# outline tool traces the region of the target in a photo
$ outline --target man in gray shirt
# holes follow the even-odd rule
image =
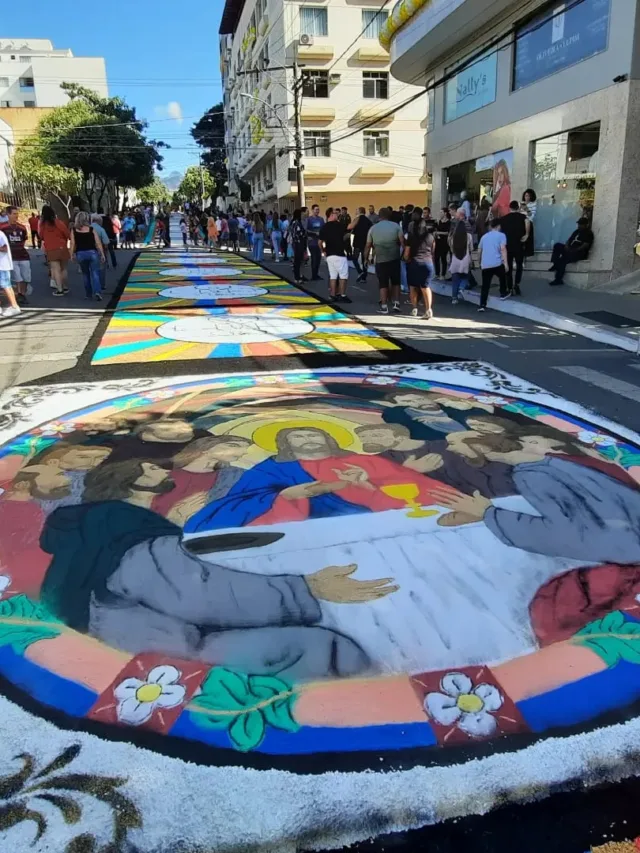
[[[400,314],[401,256],[404,245],[404,236],[400,225],[390,220],[390,208],[382,207],[379,213],[380,221],[371,228],[368,233],[364,256],[364,266],[366,270],[372,247],[375,252],[375,269],[379,284],[380,292],[379,313],[388,314],[389,310],[388,303],[390,290],[393,303],[392,311]]]

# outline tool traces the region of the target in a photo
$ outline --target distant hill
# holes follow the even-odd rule
[[[178,171],[174,171],[165,177],[160,177],[165,186],[172,192],[176,190],[180,184],[184,175]]]

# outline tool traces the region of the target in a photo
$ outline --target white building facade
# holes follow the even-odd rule
[[[425,112],[427,168],[432,177],[434,208],[458,199],[464,189],[476,203],[486,196],[499,216],[512,198],[521,201],[525,189],[533,189],[537,196],[535,231],[539,268],[548,267],[548,254],[555,242],[565,242],[580,215],[590,218],[596,239],[589,259],[575,266],[570,281],[581,286],[596,286],[634,270],[639,260],[634,252],[640,207],[640,38],[638,0],[430,0],[400,0],[381,35],[381,43],[390,49],[392,74],[400,81],[419,81],[430,88]]]
[[[422,87],[402,84],[390,76],[388,52],[379,45],[378,35],[388,16],[381,0],[317,0],[311,3],[280,0],[227,0],[220,29],[220,44],[225,114],[225,139],[232,190],[237,177],[250,185],[253,203],[280,210],[295,208],[296,182],[291,170],[294,165],[294,61],[298,64],[301,79],[300,120],[306,205],[347,206],[352,214],[356,207],[427,203],[427,187],[424,160],[424,105],[418,101],[396,109]]]

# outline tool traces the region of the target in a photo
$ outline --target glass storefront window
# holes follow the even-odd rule
[[[575,229],[577,219],[582,216],[592,217],[595,195],[600,129],[600,123],[594,123],[564,133],[538,140],[533,143],[531,181],[530,185],[537,195],[537,209],[534,221],[535,235],[535,250],[550,252],[555,242],[565,242]]]

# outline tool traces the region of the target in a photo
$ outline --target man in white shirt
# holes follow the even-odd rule
[[[477,311],[484,312],[486,308],[490,288],[494,274],[498,278],[500,289],[500,296],[504,301],[510,294],[507,289],[506,273],[508,264],[507,255],[507,243],[506,236],[502,233],[499,220],[494,220],[488,223],[489,229],[480,240],[479,247],[479,259],[482,272],[482,283],[480,305]]]
[[[4,233],[0,229],[0,292],[6,296],[10,306],[4,310],[0,309],[0,316],[7,318],[21,313],[21,310],[17,303],[11,280],[11,273],[13,266],[9,243]]]

